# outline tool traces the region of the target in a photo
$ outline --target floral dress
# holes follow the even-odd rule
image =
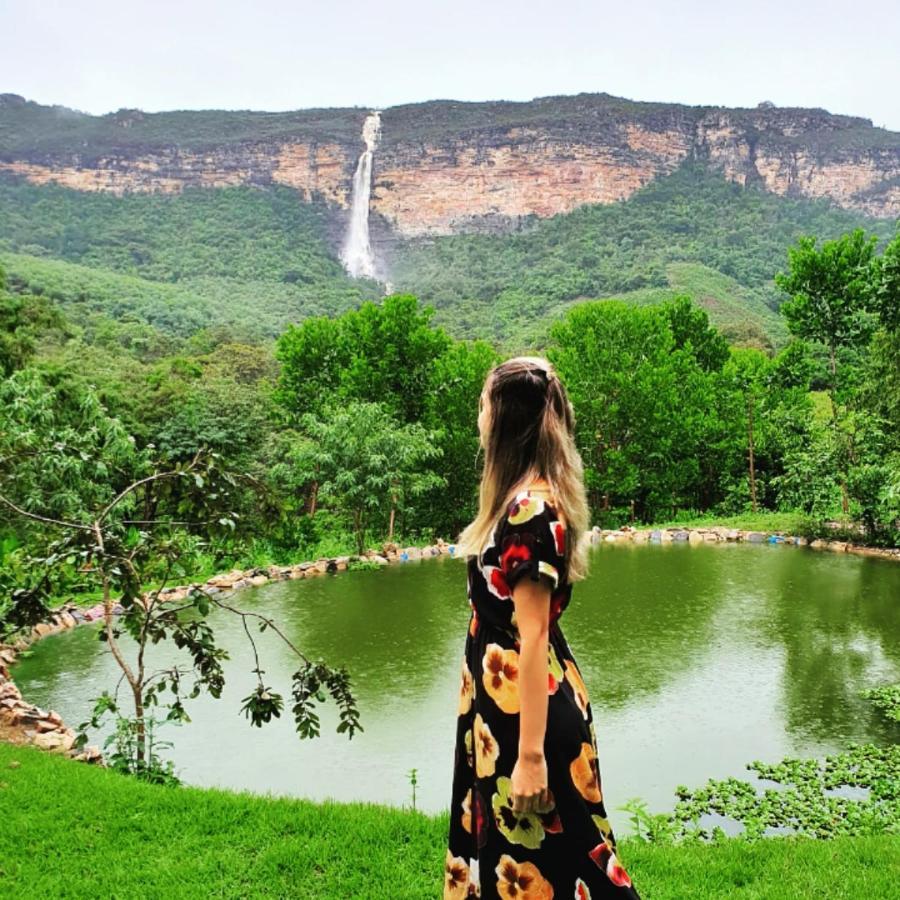
[[[567,583],[564,555],[566,532],[552,503],[523,489],[510,503],[482,554],[468,557],[468,599],[472,609],[461,670],[448,845],[446,849],[443,900],[480,896],[484,900],[589,900],[604,897],[639,898],[616,854],[616,842],[603,801],[592,712],[585,684],[558,622],[571,597],[572,585]],[[543,574],[552,585],[548,647],[548,708],[544,750],[548,773],[549,801],[534,812],[513,812],[511,777],[518,753],[519,717],[518,668],[519,638],[511,589],[525,575],[537,581]]]

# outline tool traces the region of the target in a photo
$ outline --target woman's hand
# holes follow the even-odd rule
[[[525,754],[520,753],[514,766],[511,778],[511,791],[514,813],[533,812],[540,805],[546,805],[549,801],[548,777],[546,760],[542,752]]]

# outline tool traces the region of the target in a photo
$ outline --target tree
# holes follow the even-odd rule
[[[743,398],[745,411],[747,459],[751,508],[752,512],[757,512],[758,508],[756,473],[756,448],[760,442],[759,433],[761,423],[760,407],[765,401],[769,378],[771,373],[771,360],[762,352],[754,349],[732,348],[729,361],[725,367],[725,373],[734,388]]]
[[[301,430],[311,442],[312,451],[303,457],[313,468],[309,476],[318,478],[320,498],[350,516],[359,554],[363,554],[372,518],[388,511],[388,528],[391,535],[397,510],[405,510],[409,500],[444,482],[438,475],[423,469],[426,461],[440,455],[441,451],[434,443],[434,435],[418,424],[406,425],[397,423],[386,406],[372,402],[354,401],[342,406],[334,405],[325,408],[321,417],[307,414],[301,418]]]
[[[897,235],[885,248],[881,256],[874,259],[874,278],[873,307],[885,329],[890,333],[900,331],[900,230]]]
[[[837,399],[839,387],[837,355],[840,348],[859,348],[868,343],[874,328],[873,310],[873,260],[878,237],[867,238],[861,228],[833,240],[825,241],[819,249],[813,237],[801,236],[794,247],[788,248],[789,272],[776,274],[775,281],[779,288],[792,297],[781,308],[791,332],[799,337],[824,344],[828,352],[831,378],[829,392],[836,443],[844,452],[839,462],[843,513],[849,516],[849,496],[847,482],[850,449],[841,428]]]
[[[262,681],[263,672],[249,624],[273,630],[303,662],[292,678],[293,716],[301,738],[319,734],[314,704],[325,687],[340,707],[341,721],[337,730],[352,735],[360,726],[347,672],[306,658],[266,616],[241,610],[201,587],[194,586],[176,603],[165,602],[164,589],[172,577],[187,578],[191,574],[184,564],[186,534],[206,538],[241,529],[241,520],[232,510],[240,493],[256,488],[256,482],[223,466],[217,454],[203,448],[188,462],[171,464],[148,450],[137,451],[132,440],[89,394],[81,399],[74,410],[67,410],[61,393],[41,392],[36,374],[24,371],[1,386],[18,398],[16,404],[1,404],[0,507],[37,527],[28,555],[21,551],[0,573],[0,636],[8,636],[49,616],[51,600],[76,576],[100,591],[105,615],[99,638],[106,642],[130,691],[134,715],[121,717],[117,689],[98,698],[92,720],[84,724],[77,743],[87,742],[86,728],[110,712],[132,737],[133,756],[119,761],[123,769],[150,780],[171,780],[173,776],[156,759],[147,735],[154,720],[148,710],[159,705],[168,710],[167,721],[189,721],[184,701],[204,691],[217,698],[222,694],[226,651],[218,647],[207,615],[213,607],[241,617],[254,653],[257,688],[243,700],[242,712],[258,727],[282,713],[284,697]],[[149,663],[153,645],[169,640],[188,654],[192,664],[154,670]],[[133,658],[128,660],[120,638],[127,633],[136,643]],[[78,429],[67,418],[77,419]]]
[[[700,367],[707,371],[719,371],[730,357],[728,343],[719,331],[710,325],[709,318],[705,310],[695,304],[689,295],[681,294],[661,305],[673,336],[674,346],[678,349],[685,349],[693,355]]]
[[[63,316],[43,297],[7,293],[5,271],[0,266],[0,377],[6,377],[25,366],[36,352],[36,338],[41,332],[52,328],[64,329],[66,324]]]
[[[426,401],[425,391],[434,361],[450,346],[450,338],[441,330],[429,325],[434,312],[431,307],[420,308],[414,295],[390,295],[379,304],[369,301],[333,320],[323,317],[307,320],[301,326],[290,326],[278,341],[276,355],[282,365],[275,397],[290,416],[299,416],[307,412],[318,413],[325,404],[334,399],[370,401],[385,404],[399,421],[410,423],[421,420]]]
[[[497,352],[484,341],[460,342],[452,344],[434,363],[426,393],[426,406],[423,424],[436,435],[435,440],[443,452],[431,462],[432,467],[444,480],[439,487],[429,492],[417,518],[448,529],[454,535],[475,516],[478,484],[481,472],[479,462],[480,445],[477,424],[479,398],[488,372],[499,360]]]
[[[634,307],[621,301],[605,300],[578,304],[553,326],[547,354],[563,378],[575,408],[577,441],[586,467],[585,477],[593,506],[605,509],[634,500],[638,516],[651,519],[700,502],[706,479],[718,470],[722,428],[714,397],[716,375],[701,368],[690,346],[677,347],[666,308],[658,306]]]

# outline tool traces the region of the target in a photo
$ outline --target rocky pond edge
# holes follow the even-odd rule
[[[81,761],[105,765],[101,750],[93,745],[78,749],[74,747],[76,734],[55,711],[43,709],[23,698],[9,671],[19,653],[41,638],[73,628],[78,624],[101,620],[104,614],[103,603],[85,609],[69,601],[54,610],[48,620],[38,623],[26,634],[7,644],[0,644],[0,739],[29,744],[48,751],[61,753]],[[260,586],[273,581],[315,577],[347,570],[353,562],[366,560],[380,566],[445,555],[454,557],[456,546],[440,539],[436,543],[422,547],[400,547],[394,543],[385,543],[380,550],[369,549],[362,555],[327,557],[285,566],[274,565],[233,570],[213,576],[205,581],[161,589],[158,596],[165,602],[184,600],[191,590],[201,588],[210,593],[231,593],[247,586]],[[724,542],[787,544],[840,553],[848,553],[900,561],[900,548],[879,548],[838,540],[814,539],[777,532],[744,530],[719,526],[642,529],[627,526],[617,529],[602,529],[596,526],[588,533],[592,544],[605,543],[663,544],[672,543],[702,544]],[[123,608],[117,603],[113,608],[114,614],[121,614]]]

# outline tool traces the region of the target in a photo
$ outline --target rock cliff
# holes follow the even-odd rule
[[[584,205],[621,201],[658,176],[670,173],[686,159],[701,160],[738,184],[757,184],[774,193],[794,197],[829,198],[841,206],[877,217],[900,217],[900,134],[873,127],[871,121],[814,109],[777,108],[765,103],[752,110],[633,102],[603,94],[583,94],[572,97],[545,97],[525,103],[467,103],[440,101],[388,108],[382,112],[382,136],[374,160],[371,210],[394,236],[407,237],[514,228],[525,216],[549,217]],[[0,96],[0,169],[38,183],[54,182],[77,190],[174,192],[187,187],[281,184],[295,188],[305,201],[324,200],[339,213],[349,207],[353,174],[362,146],[361,129],[367,110],[361,108],[274,113],[204,111],[149,114],[130,109],[98,118],[57,107],[45,107],[10,94]]]

